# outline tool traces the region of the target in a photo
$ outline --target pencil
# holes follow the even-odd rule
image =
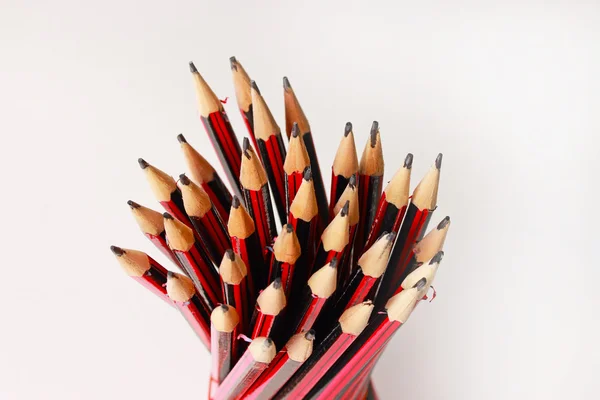
[[[283,167],[285,174],[285,183],[286,209],[289,213],[289,208],[294,199],[299,188],[302,183],[304,171],[310,167],[310,160],[302,139],[300,136],[300,132],[297,124],[295,123],[289,143],[289,151],[287,154]]]
[[[250,283],[251,297],[254,298],[256,294],[255,290],[264,287],[267,281],[267,276],[268,272],[264,262],[263,253],[255,227],[254,222],[244,207],[236,196],[234,195],[228,225],[228,231],[234,252],[239,255],[250,272]]]
[[[181,133],[177,136],[187,167],[187,169],[192,181],[201,186],[209,196],[211,201],[224,222],[227,222],[231,205],[232,196],[230,192],[226,187],[218,173],[214,169],[210,163],[203,157],[190,145]]]
[[[293,124],[297,123],[310,160],[319,212],[320,223],[319,224],[319,233],[327,225],[329,218],[327,197],[316,151],[310,126],[288,78],[284,76],[283,80],[286,127],[286,132],[289,140],[291,135]]]
[[[374,221],[369,233],[364,249],[366,251],[383,232],[397,233],[406,212],[409,199],[410,178],[412,169],[413,156],[410,152],[406,157],[403,165],[396,173],[386,186],[381,196]]]
[[[199,295],[202,299],[209,314],[210,314],[216,305],[222,302],[219,277],[218,273],[199,242],[195,238],[192,229],[175,219],[169,213],[163,213],[167,240],[169,245],[178,260],[184,271],[191,279]]]
[[[313,351],[312,355],[303,364],[295,374],[277,394],[275,399],[301,399],[310,397],[305,397],[346,350],[356,339],[366,327],[373,308],[372,302],[364,302],[348,309],[341,315],[336,325]]]
[[[278,334],[283,320],[283,311],[287,303],[280,278],[276,278],[271,284],[260,293],[256,301],[256,306],[251,324],[252,328],[251,339],[262,336],[272,337]]]
[[[245,394],[245,399],[250,400],[270,400],[277,392],[292,376],[307,359],[312,354],[313,344],[315,333],[312,329],[292,336],[286,344],[284,348],[278,353],[269,366],[259,377]]]
[[[152,258],[146,254],[140,251],[128,249],[124,249],[116,246],[110,246],[112,252],[116,257],[120,265],[127,275],[138,282],[150,291],[171,305],[171,301],[167,298],[165,286],[167,279],[167,270]]]
[[[360,208],[360,220],[356,238],[354,245],[354,260],[357,260],[359,256],[363,253],[364,246],[375,218],[383,184],[384,164],[378,121],[374,121],[370,133],[370,139],[366,145],[361,158],[359,166],[359,182],[358,184]]]
[[[158,212],[143,206],[130,200],[127,203],[140,229],[143,233],[153,244],[160,251],[175,264],[179,266],[179,262],[175,257],[167,243],[162,214]]]
[[[427,296],[427,292],[434,280],[441,262],[444,256],[444,252],[441,250],[436,253],[428,260],[424,262],[407,276],[403,281],[399,288],[397,289],[395,295],[417,284],[422,278],[426,278],[426,284],[422,291],[425,299]]]
[[[248,273],[246,265],[242,259],[229,248],[225,253],[219,268],[221,278],[223,293],[223,298],[228,305],[235,308],[238,313],[240,320],[240,332],[244,334],[248,332],[249,322],[249,308],[254,301],[249,290]]]
[[[280,234],[276,239],[273,246],[273,256],[271,260],[270,273],[268,281],[272,282],[275,278],[280,277],[285,295],[289,298],[295,273],[295,264],[301,253],[300,245],[297,237],[291,224],[284,225]]]
[[[270,338],[262,337],[256,337],[252,342],[220,386],[214,400],[219,400],[240,399],[249,388],[269,365],[276,355],[276,349],[273,342]]]
[[[210,352],[210,312],[207,311],[200,297],[197,292],[191,279],[184,275],[169,271],[167,275],[166,290],[169,297],[174,303],[176,307],[181,313],[192,329]]]
[[[335,257],[339,260],[342,259],[344,251],[349,243],[349,212],[350,202],[346,201],[344,205],[335,217],[323,232],[319,246],[313,264],[314,267],[320,267],[326,264]],[[312,274],[312,270],[308,272]]]
[[[355,176],[356,180],[358,177],[358,171],[359,167],[354,137],[351,122],[347,122],[345,128],[343,137],[340,142],[332,166],[330,201],[329,212],[330,216],[335,215],[332,208],[337,204],[349,181],[350,177]]]
[[[269,191],[269,187],[265,171],[254,151],[250,146],[248,139],[244,138],[243,146],[244,150],[242,161],[240,180],[245,201],[249,213],[255,223],[262,252],[266,247],[271,245],[272,240],[276,233],[275,221]]]
[[[276,122],[258,88],[255,81],[251,81],[251,88],[254,122],[254,131],[257,149],[268,178],[269,185],[273,194],[275,205],[282,224],[286,222],[286,217],[285,178],[283,165],[286,158],[286,149],[282,138],[280,129]]]
[[[210,316],[211,324],[211,357],[212,361],[211,376],[209,388],[209,399],[214,398],[219,386],[224,380],[234,366],[237,359],[237,335],[239,323],[239,317],[236,308],[223,304],[214,309]]]
[[[225,226],[219,214],[204,189],[193,182],[184,174],[179,176],[179,187],[182,194],[185,209],[196,232],[201,239],[208,254],[213,263],[217,264],[221,261],[226,249],[231,247],[230,239]]]
[[[236,96],[237,104],[249,134],[253,142],[254,147],[257,148],[257,145],[254,132],[254,124],[253,109],[251,91],[251,79],[241,64],[233,55],[230,59],[230,65],[232,73],[233,83]]]
[[[240,184],[239,180],[241,156],[241,149],[237,138],[229,121],[229,119],[220,101],[198,71],[193,62],[190,62],[189,65],[192,75],[196,91],[200,118],[235,194],[240,195]]]
[[[338,277],[339,286],[343,286],[346,282],[352,270],[352,249],[355,239],[360,218],[359,201],[358,197],[359,193],[356,183],[356,177],[351,175],[348,184],[334,208],[333,212],[337,215],[345,204],[349,202],[348,216],[349,234],[348,244],[338,268],[339,279]]]

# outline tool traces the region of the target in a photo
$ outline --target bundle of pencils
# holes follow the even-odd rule
[[[237,137],[222,103],[193,63],[189,64],[197,96],[200,120],[222,164],[222,173],[230,184],[228,189],[217,171],[181,134],[177,136],[188,171],[176,179],[142,159],[138,160],[153,193],[165,211],[152,210],[129,199],[127,203],[140,229],[171,265],[167,268],[142,251],[110,246],[113,253],[126,273],[179,312],[211,354],[208,398],[216,400],[247,399],[378,399],[370,377],[386,346],[422,300],[435,297],[435,291],[429,292],[444,254],[442,250],[450,224],[449,216],[442,219],[426,234],[437,204],[442,155],[438,154],[427,173],[410,194],[413,154],[404,155],[390,181],[384,186],[385,134],[376,120],[366,136],[362,157],[357,156],[353,124],[347,122],[340,133],[340,142],[331,171],[331,187],[327,196],[311,127],[287,76],[283,81],[285,136],[256,84],[234,56],[230,60],[236,99],[249,137]]]

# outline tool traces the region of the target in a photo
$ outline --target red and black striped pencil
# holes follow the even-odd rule
[[[346,283],[353,269],[352,260],[352,249],[357,233],[357,229],[360,219],[359,200],[358,195],[360,194],[356,185],[356,180],[355,176],[351,176],[349,182],[333,210],[336,216],[345,204],[349,203],[348,215],[349,235],[349,239],[348,244],[338,268],[338,284],[341,288]]]
[[[348,309],[341,315],[335,327],[331,330],[314,350],[312,355],[304,363],[296,373],[276,395],[275,399],[298,399],[311,398],[306,396],[346,350],[356,339],[366,327],[373,308],[372,302],[364,302]]]
[[[247,138],[244,138],[243,145],[244,149],[242,161],[240,180],[245,201],[248,211],[255,223],[262,251],[264,252],[267,246],[271,245],[273,239],[276,234],[276,228],[266,172],[256,154],[252,148]]]
[[[276,350],[275,345],[270,338],[262,337],[256,337],[248,347],[248,348],[222,383],[216,393],[215,400],[222,400],[241,399],[244,394],[267,368],[276,355]]]
[[[126,203],[129,205],[132,214],[141,230],[144,234],[155,246],[159,250],[176,265],[179,266],[179,262],[167,244],[163,218],[162,214],[158,212],[143,206],[130,200]]]
[[[193,62],[189,62],[189,66],[192,74],[197,96],[200,118],[230,183],[235,194],[240,194],[240,186],[239,177],[241,164],[241,150],[240,145],[221,102],[203,78],[199,73]]]
[[[254,125],[254,131],[257,149],[268,178],[269,185],[273,194],[275,205],[282,224],[286,222],[286,212],[285,177],[283,165],[286,158],[286,151],[284,142],[280,130],[255,81],[251,81],[251,89],[253,109]]]
[[[382,190],[384,170],[384,162],[378,121],[374,121],[370,133],[370,139],[366,145],[359,164],[359,180],[358,184],[360,208],[360,220],[356,237],[354,244],[354,260],[357,260],[362,253],[375,218]]]
[[[174,302],[175,306],[182,314],[192,329],[209,351],[211,346],[210,339],[210,312],[207,311],[202,300],[198,294],[191,279],[184,275],[169,271],[167,276],[166,289],[169,298]]]
[[[229,248],[225,254],[219,268],[219,272],[221,277],[223,296],[226,303],[236,309],[240,318],[240,332],[246,334],[248,331],[250,319],[250,307],[254,302],[254,298],[250,297],[252,292],[249,288],[248,273],[247,267],[242,259]]]
[[[208,314],[222,301],[220,280],[218,272],[208,257],[201,245],[195,238],[192,229],[175,219],[169,213],[163,213],[165,228],[168,244],[178,260],[183,270],[192,280],[196,288],[206,307]]]
[[[224,223],[209,197],[202,187],[197,185],[193,182],[183,173],[179,178],[179,188],[182,194],[185,209],[196,232],[200,237],[209,256],[214,264],[218,264],[222,259],[226,249],[231,248],[231,242]]]
[[[312,329],[292,336],[286,344],[284,348],[278,353],[269,366],[259,377],[245,394],[244,398],[248,400],[267,400],[272,399],[277,392],[293,375],[310,356],[312,353],[315,333]]]
[[[252,329],[251,336],[252,339],[262,336],[275,338],[282,327],[283,320],[283,313],[287,303],[280,278],[277,278],[260,293],[256,301],[256,306],[251,324]]]
[[[344,135],[339,144],[332,166],[330,199],[329,206],[330,216],[335,215],[332,208],[337,204],[349,181],[353,175],[358,180],[358,171],[359,167],[354,137],[351,122],[347,122],[344,131]]]
[[[210,348],[212,363],[211,374],[209,388],[209,399],[213,399],[216,395],[219,386],[224,380],[235,364],[238,358],[237,351],[239,321],[239,317],[236,308],[223,304],[214,309],[210,316],[211,326],[211,348]]]
[[[314,142],[310,126],[288,78],[284,76],[283,81],[286,128],[286,132],[289,140],[291,135],[293,124],[297,123],[299,127],[301,136],[304,142],[310,160],[319,212],[320,224],[319,232],[321,232],[327,224],[329,219],[327,195],[325,189]]]
[[[250,281],[251,297],[255,299],[258,290],[266,285],[268,272],[264,260],[263,253],[253,220],[248,213],[237,197],[238,196],[234,196],[228,224],[228,231],[234,252],[239,255],[250,272]]]
[[[232,73],[233,83],[236,96],[237,104],[254,146],[256,149],[257,145],[254,133],[254,117],[251,90],[251,79],[239,61],[234,57],[230,57],[230,65]]]
[[[301,254],[301,248],[297,237],[291,224],[287,224],[282,227],[281,232],[274,242],[268,281],[271,282],[277,277],[281,278],[282,285],[287,298],[289,298],[295,274],[295,264]]]
[[[303,141],[300,136],[300,132],[297,124],[294,125],[289,142],[289,149],[283,167],[285,174],[285,183],[286,209],[289,213],[289,208],[295,197],[298,190],[302,183],[305,170],[310,167],[310,160]]]
[[[181,133],[177,136],[187,167],[188,173],[192,181],[203,188],[210,198],[214,206],[224,222],[226,223],[229,217],[229,211],[231,206],[232,196],[219,175],[208,161],[203,157],[190,145]]]
[[[346,201],[344,205],[333,220],[329,224],[321,236],[321,240],[313,263],[313,268],[308,272],[312,274],[312,269],[315,267],[319,268],[328,263],[335,257],[339,260],[343,258],[344,253],[349,243],[349,212],[350,202]]]
[[[140,251],[128,249],[124,249],[116,246],[111,246],[110,249],[116,257],[120,265],[128,275],[150,291],[171,305],[172,305],[167,296],[165,285],[167,281],[167,270],[152,258],[146,254]]]
[[[397,233],[399,229],[407,209],[409,198],[410,180],[413,160],[413,156],[410,152],[405,158],[403,166],[396,173],[391,180],[386,186],[379,201],[377,212],[366,243],[364,249],[365,252],[383,232]]]

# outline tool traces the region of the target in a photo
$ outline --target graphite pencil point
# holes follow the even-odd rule
[[[143,169],[147,168],[149,165],[143,158],[139,158],[138,161],[139,166]]]
[[[306,339],[311,341],[315,339],[315,333],[314,329],[310,329],[310,330],[306,332],[304,336],[305,338]]]
[[[277,277],[273,282],[273,288],[277,289],[281,288],[282,284],[281,278],[279,277]]]
[[[306,168],[305,169],[303,175],[303,179],[306,181],[308,181],[312,179],[312,171],[310,166]]]
[[[417,290],[422,290],[425,286],[427,282],[427,279],[424,277],[420,279],[413,287],[419,289]]]
[[[237,61],[235,56],[233,56],[229,58],[230,64],[231,69],[237,71]]]
[[[186,186],[190,184],[191,183],[190,179],[185,175],[187,174],[180,174],[179,179],[179,180],[181,184]]]
[[[441,153],[439,153],[435,161],[435,165],[438,170],[441,169],[443,154]]]
[[[197,73],[198,71],[196,67],[192,61],[190,61],[189,64],[190,72],[193,73]]]
[[[409,169],[413,168],[412,167],[413,159],[413,155],[412,153],[408,153],[405,159],[403,167]]]
[[[187,143],[187,142],[183,134],[178,134],[177,136],[177,140],[181,143]]]
[[[239,208],[241,204],[239,199],[235,194],[232,199],[232,206],[234,209],[238,209]]]
[[[260,95],[261,93],[256,83],[256,81],[252,80],[251,81],[251,85],[252,89],[253,89]]]
[[[378,121],[373,121],[370,133],[370,141],[371,147],[375,147],[377,142],[377,135],[379,132],[379,125]]]
[[[340,214],[342,217],[346,217],[344,216],[348,215],[349,207],[349,200],[347,200],[344,205],[342,209],[341,210]]]
[[[444,252],[442,251],[440,251],[430,260],[429,264],[433,264],[440,263],[444,255]]]
[[[126,253],[125,252],[122,248],[112,245],[114,246],[110,246],[111,251],[117,256],[121,256]]]
[[[299,136],[300,134],[300,132],[299,127],[297,122],[294,122],[293,125],[291,133],[291,136],[295,138]]]
[[[250,143],[248,138],[246,137],[244,137],[243,142],[243,150],[244,156],[250,159],[251,157],[248,151],[250,147]]]
[[[345,124],[344,135],[346,137],[352,132],[353,126],[351,122],[348,122]]]
[[[130,207],[131,209],[135,209],[140,208],[140,205],[137,203],[131,200],[128,200],[127,203]]]
[[[229,260],[234,261],[235,259],[235,254],[232,249],[228,249],[225,251],[227,258],[228,256]]]
[[[288,78],[284,76],[283,79],[283,85],[285,89],[291,89],[291,85]]]
[[[165,212],[164,214],[163,212],[163,217],[166,219],[172,220],[174,219],[172,215],[167,212]]]
[[[440,230],[444,228],[448,225],[450,221],[450,218],[451,217],[447,216],[441,221],[440,222],[437,227],[437,230]]]

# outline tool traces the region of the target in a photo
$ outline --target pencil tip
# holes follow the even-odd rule
[[[229,306],[226,304],[220,304],[219,306],[222,312],[225,313],[229,311]]]
[[[244,136],[243,141],[243,150],[244,156],[248,159],[252,158],[251,157],[248,151],[250,147],[250,143],[248,138]]]
[[[312,178],[312,174],[311,167],[309,166],[307,167],[306,167],[303,173],[303,179],[306,181],[310,181]]]
[[[235,259],[235,254],[232,249],[227,249],[225,252],[225,253],[227,257],[230,261],[234,261]]]
[[[126,253],[125,252],[122,248],[113,245],[109,247],[111,248],[110,249],[114,255],[119,256],[119,257]]]
[[[413,288],[417,288],[418,290],[422,290],[425,286],[427,282],[427,279],[424,277],[423,276],[413,287]]]
[[[444,254],[444,252],[443,251],[439,251],[430,261],[429,264],[437,264],[441,262],[443,258]]]
[[[237,195],[234,195],[232,199],[232,206],[234,209],[238,209],[239,208],[241,204],[239,198],[238,199]]]
[[[130,207],[131,209],[135,209],[140,208],[140,205],[137,203],[131,200],[128,200],[127,203]]]
[[[251,81],[251,85],[252,89],[253,89],[260,95],[261,93],[256,83],[256,81],[252,80]]]
[[[441,169],[443,154],[441,153],[440,152],[436,158],[435,162],[435,166],[438,170]]]
[[[282,284],[281,277],[277,277],[273,282],[272,284],[274,289],[278,289],[281,288]]]
[[[344,205],[340,212],[340,214],[343,218],[344,217],[348,215],[349,207],[349,200],[347,200]]]
[[[189,63],[190,72],[195,73],[199,72],[198,71],[195,65],[191,60]]]
[[[291,85],[288,78],[285,75],[283,78],[283,83],[284,89],[291,89]]]
[[[190,180],[186,175],[187,174],[180,174],[179,176],[179,180],[181,184],[185,186],[189,185],[191,181]]]
[[[178,136],[177,134],[177,140],[181,143],[187,143],[187,142],[183,134],[179,134]]]
[[[386,234],[386,240],[390,242],[392,242],[394,241],[396,237],[396,233],[395,232],[391,232]]]
[[[229,60],[230,61],[230,65],[231,69],[237,71],[237,61],[235,56],[231,56]]]
[[[313,341],[315,338],[315,333],[314,329],[310,329],[310,330],[306,332],[304,336],[306,340]]]
[[[139,158],[138,161],[139,166],[143,169],[147,168],[149,165],[143,158]]]
[[[405,159],[403,167],[409,169],[413,168],[412,167],[413,159],[413,155],[412,153],[408,153]]]
[[[335,255],[330,261],[328,265],[332,268],[336,268],[338,265],[338,259]]]
[[[164,218],[167,219],[172,220],[174,219],[172,215],[167,212],[164,212],[163,215]]]
[[[177,277],[174,272],[171,271],[167,271],[167,278],[170,279],[177,279]]]
[[[357,186],[356,185],[356,174],[352,174],[349,180],[348,184],[353,187]]]
[[[298,137],[300,133],[298,123],[296,122],[294,122],[292,127],[291,136],[295,138]]]
[[[347,122],[345,125],[344,132],[344,137],[347,137],[352,130],[353,127],[351,122]]]
[[[438,230],[444,229],[449,223],[450,222],[450,218],[451,217],[447,216],[438,224],[437,229]]]
[[[292,233],[293,231],[293,226],[289,223],[284,226],[286,232],[288,233]]]
[[[377,140],[377,136],[379,132],[379,125],[378,121],[373,121],[370,133],[370,141],[371,147],[375,147]]]
[[[268,348],[272,346],[274,344],[272,339],[270,338],[266,338],[264,342],[263,341],[263,346]]]

